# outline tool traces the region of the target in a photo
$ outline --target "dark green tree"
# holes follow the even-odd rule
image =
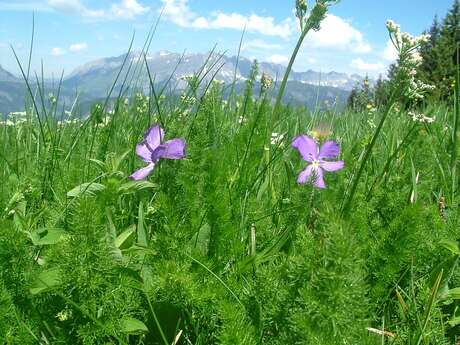
[[[427,60],[421,67],[421,73],[425,77],[427,82],[436,85],[436,95],[442,99],[448,99],[453,93],[453,87],[455,79],[455,72],[457,68],[457,50],[460,39],[460,0],[455,0],[453,5],[444,19],[440,28],[435,22],[430,31],[433,36],[424,51],[422,56]]]

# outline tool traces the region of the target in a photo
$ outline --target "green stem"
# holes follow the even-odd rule
[[[388,172],[392,161],[394,160],[400,151],[402,147],[404,147],[409,140],[417,125],[418,124],[414,124],[410,129],[402,141],[396,148],[389,158],[387,160],[381,173],[374,181],[367,195],[366,200],[368,201],[371,199],[373,192],[375,188],[380,182],[384,176],[386,172]]]
[[[459,86],[460,80],[459,68],[460,60],[459,51],[460,45],[457,43],[457,56],[456,77],[455,94],[454,115],[452,139],[451,164],[452,187],[451,196],[451,203],[453,204],[457,185],[456,176],[457,147],[458,137],[457,139],[459,117],[460,115],[459,102],[460,94],[460,84]]]
[[[274,108],[274,121],[278,120],[279,113],[279,109],[281,105],[281,102],[285,93],[286,88],[288,79],[297,56],[299,51],[306,36],[310,29],[310,26],[306,25],[303,30],[301,35],[292,54],[284,76],[279,90]]]
[[[286,89],[288,79],[297,56],[299,51],[306,36],[311,29],[315,28],[319,28],[320,23],[325,17],[327,12],[328,6],[328,1],[323,0],[319,0],[314,7],[305,23],[303,17],[301,20],[301,29],[302,31],[295,48],[292,54],[279,90],[274,108],[274,111],[272,119],[272,124],[278,120],[279,116],[281,103]]]
[[[342,216],[346,214],[350,207],[354,197],[358,184],[367,162],[371,154],[376,142],[379,135],[388,116],[392,110],[394,105],[394,92],[393,95],[390,99],[389,105],[387,109],[383,115],[380,121],[378,126],[375,131],[371,141],[367,148],[363,157],[357,173],[354,178],[352,186],[346,198],[341,211]]]

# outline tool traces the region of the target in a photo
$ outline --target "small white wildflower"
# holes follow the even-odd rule
[[[409,116],[411,116],[413,121],[416,122],[424,123],[429,124],[433,123],[435,121],[435,117],[430,117],[426,116],[423,114],[412,112],[408,112]]]
[[[274,132],[271,136],[271,145],[276,145],[280,144],[283,140],[284,138],[284,134],[282,134]]]
[[[238,120],[239,125],[240,124],[244,124],[247,123],[247,118],[243,116],[240,116]]]
[[[63,310],[57,314],[56,317],[58,320],[62,322],[67,320],[72,317],[72,311],[70,310]]]
[[[388,20],[386,25],[387,25],[388,30],[392,32],[396,32],[400,31],[400,26],[392,20]]]

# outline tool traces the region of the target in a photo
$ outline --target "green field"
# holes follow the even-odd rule
[[[400,49],[401,67],[389,85],[386,103],[342,110],[320,105],[313,110],[273,101],[271,80],[260,81],[256,63],[243,92],[234,92],[234,86],[207,79],[205,67],[188,80],[188,88],[179,92],[152,87],[148,95],[128,91],[130,85],[123,85],[118,94],[107,95],[107,101],[93,105],[88,118],[64,118],[58,103],[35,85],[25,101],[27,110],[22,120],[0,122],[0,344],[16,345],[35,344],[230,344],[398,345],[457,344],[460,339],[460,246],[458,147],[458,82],[450,101],[413,101],[428,88],[423,85],[414,86],[410,70],[417,44],[409,41]],[[148,165],[135,153],[147,130],[157,124],[166,131],[162,142],[180,137],[186,142],[185,157],[178,153],[171,160],[163,153],[149,177],[137,181],[129,178],[135,171]],[[337,143],[328,155],[304,159],[308,150],[295,148],[306,138],[321,145],[332,140]],[[311,17],[299,14],[304,32],[315,26],[315,9]],[[300,174],[310,164],[315,165],[310,180],[297,182]],[[328,161],[344,161],[344,169],[327,168]],[[397,41],[397,31],[389,24],[389,31]],[[318,181],[323,170],[325,187]]]

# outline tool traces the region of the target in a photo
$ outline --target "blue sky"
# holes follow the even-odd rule
[[[296,42],[298,36],[296,19],[293,14],[294,0],[82,0],[0,0],[0,65],[16,74],[18,69],[9,45],[13,45],[24,62],[28,54],[32,25],[32,13],[35,13],[35,47],[33,51],[33,67],[38,70],[43,60],[46,75],[59,75],[63,70],[66,75],[83,63],[103,57],[122,55],[127,50],[132,34],[136,32],[135,47],[140,48],[146,37],[149,29],[163,7],[164,13],[150,51],[166,50],[177,52],[206,52],[216,44],[219,51],[226,51],[230,55],[236,55],[243,25],[247,25],[242,54],[246,57],[285,64]],[[453,0],[343,0],[338,4],[333,6],[320,31],[307,37],[295,66],[298,71],[310,69],[326,72],[332,70],[343,72],[376,75],[384,71],[391,61],[393,55],[388,43],[388,37],[385,25],[386,19],[392,19],[401,24],[402,30],[417,35],[430,26],[435,14],[443,17],[452,4]]]

